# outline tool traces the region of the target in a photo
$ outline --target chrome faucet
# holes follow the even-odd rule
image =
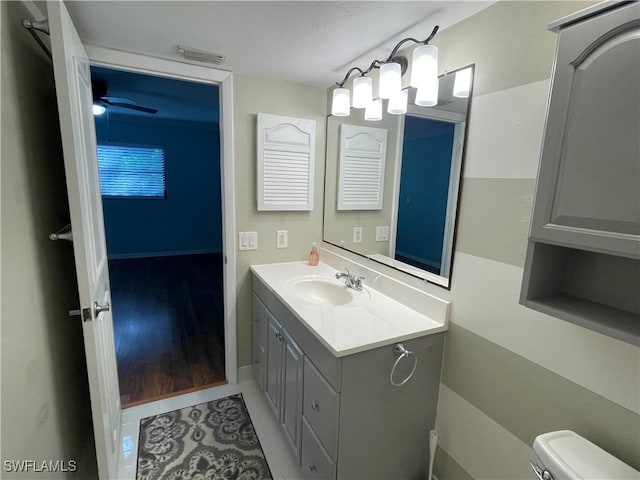
[[[353,289],[357,291],[363,291],[363,286],[362,281],[365,277],[357,277],[349,272],[348,268],[345,268],[346,273],[342,272],[335,274],[335,279],[343,279],[346,286]]]

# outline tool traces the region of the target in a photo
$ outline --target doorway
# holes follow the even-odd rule
[[[219,86],[125,71],[93,65],[91,69],[99,171],[111,288],[114,335],[121,403],[127,407],[226,383],[225,366],[224,258],[223,254]]]

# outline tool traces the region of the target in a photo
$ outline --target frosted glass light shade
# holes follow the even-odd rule
[[[364,118],[368,121],[378,121],[382,119],[382,100],[376,99],[371,102],[366,108]]]
[[[454,97],[462,98],[466,98],[469,96],[471,85],[471,67],[463,70],[456,72],[454,83],[453,92]]]
[[[372,79],[366,76],[362,76],[354,79],[353,84],[353,101],[352,106],[355,108],[365,108],[371,103],[372,99]]]
[[[388,99],[401,90],[401,66],[397,63],[385,63],[380,66],[379,88],[378,97],[382,99]]]
[[[102,105],[96,104],[93,104],[92,109],[93,115],[97,116],[105,113],[106,109],[107,108]]]
[[[412,59],[412,67],[410,83],[411,87],[419,88],[429,84],[438,78],[438,48],[432,45],[423,45],[414,49]]]
[[[415,104],[419,106],[429,107],[437,105],[438,101],[439,85],[439,80],[437,79],[429,84],[418,88],[416,92]]]
[[[407,112],[408,94],[408,90],[402,90],[389,99],[387,110],[388,113],[397,115],[401,114],[405,114]]]
[[[350,93],[349,89],[345,88],[337,88],[333,90],[332,104],[332,108],[331,113],[335,116],[349,116],[350,112]]]

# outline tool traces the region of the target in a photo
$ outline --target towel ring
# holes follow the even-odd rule
[[[417,355],[412,351],[408,350],[404,347],[402,343],[397,343],[393,348],[393,352],[400,355],[399,356],[393,365],[390,375],[390,382],[392,386],[398,387],[404,385],[413,375],[417,367]],[[394,381],[394,374],[397,367],[402,359],[411,356],[412,354],[414,358],[414,362],[411,371],[405,379],[398,383]]]

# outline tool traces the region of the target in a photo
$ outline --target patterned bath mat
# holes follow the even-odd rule
[[[231,396],[142,419],[140,425],[137,471],[136,480],[271,480],[272,476],[250,418],[241,393]]]

